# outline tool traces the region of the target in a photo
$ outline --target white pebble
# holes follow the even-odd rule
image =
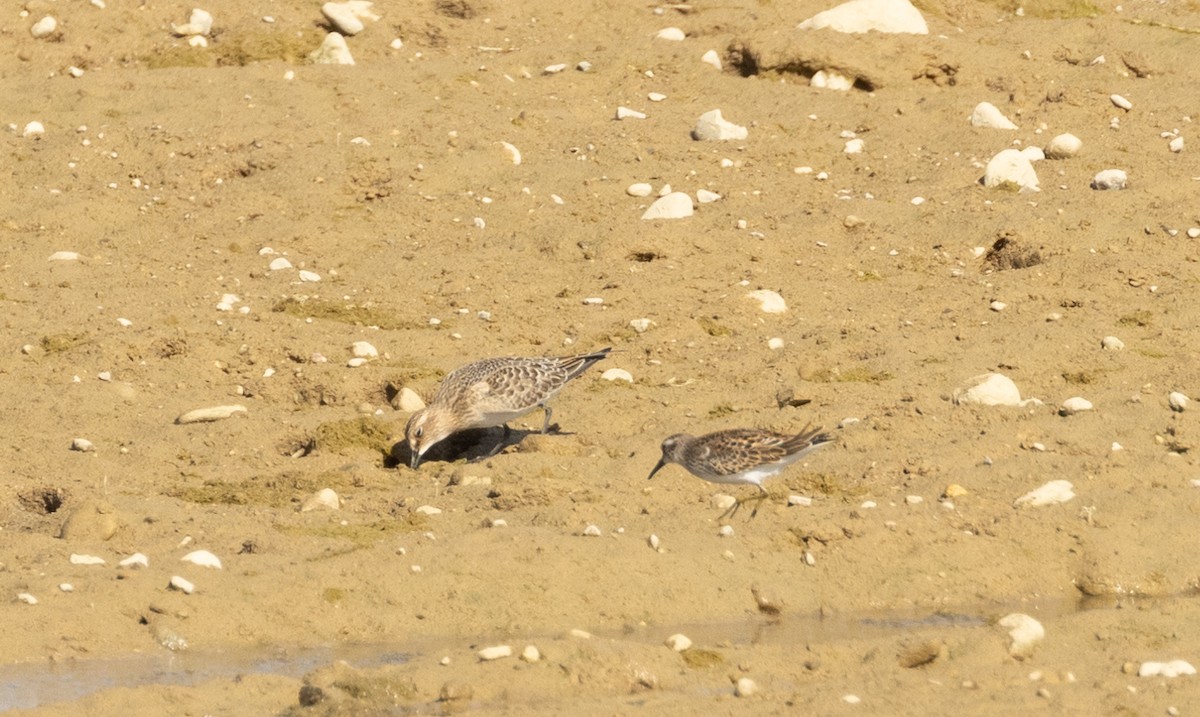
[[[722,69],[722,62],[718,53],[714,50],[709,50],[702,55],[701,62],[708,64],[719,70]]]
[[[187,42],[188,46],[203,48],[208,46],[208,41],[205,36],[197,34],[188,37]],[[219,184],[222,180],[218,180]]]
[[[355,341],[351,346],[353,355],[357,357],[368,358],[375,358],[379,356],[378,350],[373,345],[366,341]]]
[[[118,566],[122,568],[143,568],[148,567],[148,557],[139,552],[127,557],[118,562]]]
[[[286,257],[278,257],[269,262],[268,269],[272,271],[279,271],[293,268],[292,264]]]
[[[535,663],[539,661],[541,657],[540,652],[536,646],[532,645],[528,645],[521,652],[520,659],[528,663]]]
[[[419,394],[408,386],[401,389],[398,398],[398,406],[400,410],[409,413],[413,413],[426,407],[426,404]]]
[[[852,694],[847,694],[842,696],[842,701],[848,704],[856,705],[861,703],[861,698],[856,695]]]
[[[725,538],[729,537],[733,537],[734,533],[734,529],[729,525],[727,524],[720,527],[718,531],[718,535]]]
[[[696,191],[696,196],[698,203],[703,204],[713,203],[721,199],[723,195],[704,189],[700,189]]]
[[[308,282],[318,282],[321,280],[321,276],[314,272],[306,270],[302,270],[298,272],[298,276],[301,281]]]
[[[330,32],[325,37],[321,45],[308,56],[311,61],[316,64],[354,65],[355,63],[343,36],[336,32]]]
[[[731,508],[738,500],[732,495],[718,493],[713,495],[710,501],[715,509],[724,510]]]
[[[648,99],[653,102],[659,102],[663,101],[667,99],[667,95],[657,92],[650,92],[647,96]]]
[[[196,550],[189,553],[182,557],[180,561],[189,562],[202,567],[206,567],[218,569],[222,569],[222,564],[219,558],[214,554],[206,550]]]
[[[642,215],[641,219],[646,220],[682,218],[692,216],[694,212],[694,205],[691,196],[683,192],[672,192],[654,201]]]
[[[648,330],[653,322],[647,318],[638,318],[630,321],[629,324],[638,334],[643,333]]]
[[[476,654],[481,661],[490,661],[509,657],[514,653],[510,645],[499,645],[480,649]]]
[[[623,381],[631,383],[633,382],[633,376],[629,371],[619,368],[610,368],[601,374],[602,379],[610,381]]]
[[[638,197],[645,197],[650,195],[653,191],[652,185],[648,183],[633,183],[626,188],[626,193],[631,196]]]
[[[1069,133],[1065,133],[1056,136],[1050,140],[1044,149],[1045,156],[1049,159],[1065,159],[1077,155],[1080,151],[1082,147],[1082,141],[1074,135]]]
[[[70,251],[56,251],[47,258],[48,261],[76,261],[80,259],[80,254]]]
[[[180,37],[191,36],[204,36],[210,33],[213,23],[213,18],[211,14],[199,8],[193,8],[188,23],[181,25],[172,25],[172,30],[174,34]]]
[[[760,289],[751,292],[746,295],[749,299],[759,302],[760,308],[764,313],[775,314],[780,314],[785,313],[787,309],[786,302],[780,294],[772,290]]]
[[[1172,410],[1179,412],[1185,411],[1191,399],[1186,395],[1180,392],[1171,392],[1168,397],[1169,404]]]
[[[614,117],[618,120],[631,119],[646,119],[647,115],[645,113],[622,106],[618,106]]]
[[[132,321],[125,318],[117,318],[116,320],[119,325],[125,328],[129,328],[133,325]]]
[[[1125,348],[1124,342],[1120,339],[1114,336],[1107,336],[1102,339],[1101,346],[1107,350],[1121,350]]]
[[[818,30],[827,27],[837,32],[852,34],[866,33],[872,31],[884,33],[928,34],[928,27],[920,11],[907,0],[853,0],[816,14],[797,25],[799,30]]]
[[[1093,410],[1093,404],[1086,399],[1077,396],[1066,399],[1061,405],[1060,410],[1060,415],[1071,415],[1076,413],[1089,411]]]
[[[1183,675],[1193,675],[1197,674],[1196,669],[1189,663],[1183,660],[1175,660],[1168,662],[1154,662],[1150,661],[1142,663],[1138,672],[1139,677],[1148,677],[1159,676],[1168,678],[1172,678]]]
[[[76,565],[101,565],[107,562],[101,557],[85,554],[71,554],[69,557],[69,563]]]
[[[1027,493],[1014,501],[1014,507],[1026,506],[1031,507],[1038,507],[1068,502],[1075,497],[1072,484],[1068,481],[1060,479],[1051,481],[1034,490]]]
[[[26,592],[21,592],[16,595],[18,600],[25,603],[29,605],[34,605],[38,604],[38,600],[35,596],[30,593]]]
[[[1126,98],[1118,94],[1112,94],[1110,97],[1111,102],[1117,107],[1129,111],[1133,109],[1133,104]]]
[[[1200,238],[1200,227],[1190,227],[1186,232],[1187,236],[1193,239]]]
[[[172,576],[167,587],[187,594],[191,594],[194,592],[195,588],[194,584],[181,576]]]
[[[31,26],[30,33],[34,38],[39,39],[45,38],[54,33],[57,28],[57,20],[52,16],[47,15],[43,17]]]
[[[651,548],[657,551],[660,547],[661,542],[659,538],[656,534],[651,534],[648,539],[648,543]]]
[[[769,349],[774,350],[779,350],[784,348],[785,344],[784,340],[779,337],[773,337],[768,340],[767,344]]]
[[[352,8],[349,2],[340,3],[328,2],[321,7],[322,13],[335,30],[346,36],[353,36],[363,31],[365,25]]]
[[[923,503],[924,500],[922,496],[916,495],[908,495],[905,499],[906,504],[911,505],[917,505]]]
[[[656,38],[659,39],[671,41],[682,41],[687,38],[684,31],[676,27],[668,27],[661,30],[656,34]]]
[[[414,512],[425,515],[438,515],[442,513],[442,510],[436,507],[429,505],[423,505],[416,508]]]
[[[988,102],[981,102],[974,109],[970,117],[970,124],[975,127],[1008,130],[1016,130],[1020,128],[1010,120],[995,106]]]
[[[38,136],[44,134],[45,130],[44,125],[38,121],[30,121],[25,126],[21,135],[25,137]]]
[[[1010,643],[1009,648],[1009,654],[1020,659],[1029,656],[1033,650],[1045,637],[1045,631],[1040,622],[1028,615],[1020,613],[1012,613],[1000,619],[999,625],[1009,630]]]
[[[998,373],[990,373],[974,377],[968,381],[966,387],[954,391],[954,402],[958,404],[975,404],[987,406],[1021,406],[1023,402],[1016,384],[1010,378]]]
[[[1183,136],[1177,136],[1170,140],[1168,144],[1169,150],[1174,153],[1178,153],[1182,152],[1185,146],[1185,142]]]
[[[74,438],[70,447],[72,451],[85,452],[91,452],[95,450],[94,445],[89,440],[82,438]]]
[[[693,643],[687,636],[680,633],[671,635],[664,641],[664,645],[677,652],[682,652],[690,648]]]
[[[577,63],[576,68],[579,72],[589,72],[593,66],[588,60],[583,60]]]
[[[511,162],[515,165],[520,165],[522,161],[522,155],[519,149],[509,142],[501,141],[500,144],[505,151],[509,156]]]
[[[184,413],[177,418],[175,423],[180,425],[203,422],[208,422],[225,419],[240,413],[247,413],[246,406],[240,405],[228,405],[197,409]]]
[[[309,512],[317,510],[339,510],[342,504],[342,500],[334,490],[328,487],[319,490],[308,497],[301,506],[300,512]]]
[[[810,497],[798,495],[789,495],[786,503],[790,506],[795,506],[808,507],[812,505],[812,498]]]
[[[70,593],[74,591],[74,586],[70,583],[64,583],[59,583],[58,587],[62,592],[66,593]]]
[[[1039,191],[1039,180],[1028,157],[1016,149],[1004,149],[990,159],[985,169],[984,182],[985,187],[991,187],[1012,186],[1021,191]]]
[[[739,697],[747,697],[757,693],[757,685],[750,677],[742,677],[737,680],[735,688],[735,695]]]
[[[1099,190],[1121,190],[1127,187],[1128,178],[1126,173],[1119,169],[1107,169],[1097,173],[1094,177],[1090,185],[1092,189]]]
[[[401,38],[394,38],[389,44],[389,48],[395,50],[399,50],[403,48],[404,44]]]
[[[823,69],[813,74],[810,80],[810,86],[819,89],[829,89],[839,91],[848,91],[853,88],[854,81],[835,70]]]
[[[862,153],[866,143],[860,138],[856,138],[850,140],[845,143],[843,151],[846,154],[855,154]]]
[[[994,312],[1001,312],[1007,308],[1007,304],[1004,302],[996,300],[998,301],[992,301],[989,305],[990,310]]]
[[[605,302],[602,297],[587,297],[581,302],[585,305],[601,305]]]
[[[600,537],[602,533],[601,529],[597,526],[593,524],[589,524],[583,531],[583,535],[589,537]]]
[[[748,136],[748,131],[745,127],[726,121],[722,116],[721,109],[715,109],[701,115],[691,133],[692,138],[700,141],[745,140]]]

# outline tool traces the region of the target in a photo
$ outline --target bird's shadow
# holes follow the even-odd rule
[[[481,461],[499,454],[512,447],[518,446],[527,436],[540,434],[541,431],[498,427],[471,429],[458,432],[431,447],[421,459],[421,464],[433,462],[444,462],[451,463],[462,460],[473,462]],[[384,463],[386,468],[396,468],[409,465],[412,453],[406,440],[400,440],[392,445]],[[547,435],[573,435],[559,430],[558,424],[552,424]]]

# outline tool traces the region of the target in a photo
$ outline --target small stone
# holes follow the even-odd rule
[[[764,313],[775,314],[780,314],[785,313],[787,309],[786,302],[780,294],[772,290],[760,289],[751,292],[746,295],[749,299],[759,302],[760,308]]]
[[[186,594],[191,594],[194,592],[195,588],[194,584],[181,576],[172,576],[168,585],[169,589],[177,590]]]
[[[77,541],[108,540],[114,536],[119,528],[118,514],[111,504],[102,500],[86,499],[65,519],[58,536],[66,540]]]
[[[1089,401],[1081,397],[1076,396],[1066,399],[1061,405],[1059,413],[1064,416],[1072,415],[1076,413],[1089,411],[1093,410],[1093,404]]]
[[[989,305],[989,309],[994,312],[1002,312],[1007,308],[1007,304],[1004,302],[996,300],[998,301],[992,301]]]
[[[1129,111],[1133,109],[1133,104],[1126,98],[1118,94],[1114,94],[1110,96],[1111,103],[1117,107]]]
[[[172,25],[172,30],[175,35],[180,37],[193,36],[205,36],[210,34],[213,24],[213,18],[211,14],[199,8],[193,8],[188,23],[181,25]]]
[[[646,119],[647,115],[645,113],[622,106],[618,106],[614,117],[618,120],[631,119]]]
[[[784,348],[785,344],[784,339],[777,337],[773,337],[768,340],[767,344],[769,349],[774,350],[779,350]]]
[[[321,276],[314,272],[306,270],[300,270],[297,275],[301,281],[308,282],[318,282],[321,280]]]
[[[819,89],[829,89],[837,91],[848,91],[854,87],[854,81],[848,77],[834,70],[826,69],[822,69],[814,73],[810,79],[810,86]]]
[[[916,495],[908,495],[905,499],[906,504],[911,505],[917,505],[923,503],[924,499],[922,496]]]
[[[481,661],[491,661],[512,656],[514,650],[508,645],[499,645],[480,649],[476,654]]]
[[[1014,613],[1001,618],[998,623],[1001,627],[1009,629],[1009,636],[1011,640],[1009,648],[1010,655],[1018,659],[1023,659],[1031,655],[1033,650],[1045,637],[1045,631],[1041,623],[1029,615],[1018,613]]]
[[[23,137],[39,136],[45,133],[45,129],[42,123],[38,121],[31,121],[25,125],[22,134]],[[51,256],[49,260],[62,260],[61,257],[58,259],[54,259],[61,254],[69,254],[72,252],[57,252]],[[77,260],[78,256],[76,253],[75,257]]]
[[[368,359],[361,357],[355,357],[347,360],[347,366],[351,368],[356,368],[364,366],[368,363]]]
[[[602,379],[610,381],[623,381],[631,383],[633,382],[633,377],[631,373],[626,370],[619,368],[610,368],[601,374]]]
[[[626,188],[626,192],[629,196],[640,197],[645,197],[650,195],[653,191],[652,185],[645,183],[633,183]]]
[[[580,72],[588,72],[592,69],[593,65],[588,60],[583,60],[578,62],[576,66],[576,70]]]
[[[513,165],[520,165],[522,161],[522,155],[519,149],[509,142],[501,141],[499,145],[504,149]]]
[[[828,28],[837,32],[853,34],[867,33],[872,31],[884,33],[928,34],[928,27],[920,11],[908,0],[850,0],[828,10],[822,11],[800,23],[796,28],[802,30],[816,30]]]
[[[1124,342],[1120,339],[1114,336],[1107,336],[1102,339],[1101,345],[1103,349],[1110,350],[1121,350],[1125,348]]]
[[[756,683],[750,677],[742,677],[737,680],[735,687],[735,695],[738,697],[748,697],[756,693],[758,688]]]
[[[725,538],[732,537],[734,534],[734,528],[730,525],[726,524],[721,526],[718,531],[718,536]]]
[[[731,508],[737,501],[736,497],[726,494],[721,494],[720,493],[712,495],[711,502],[713,507],[719,510],[725,510]]]
[[[1069,481],[1060,479],[1051,481],[1034,490],[1027,493],[1014,501],[1014,507],[1038,507],[1068,502],[1074,498],[1073,486]]]
[[[811,506],[813,502],[811,497],[796,495],[789,495],[787,501],[787,505],[792,506],[796,506],[807,507]]]
[[[966,387],[956,390],[954,394],[954,403],[959,404],[975,404],[987,406],[1019,406],[1023,404],[1018,388],[1012,380],[1002,374],[990,373],[977,376],[969,380]]]
[[[1178,412],[1182,412],[1186,410],[1190,402],[1190,398],[1187,395],[1180,392],[1171,392],[1168,397],[1169,404],[1172,410]]]
[[[677,652],[682,652],[692,647],[692,641],[686,636],[682,634],[673,634],[664,641],[664,645]]]
[[[985,187],[993,188],[998,187],[1012,187],[1020,191],[1039,191],[1039,183],[1036,173],[1028,157],[1014,149],[1005,149],[996,154],[987,164],[983,182]]]
[[[715,109],[701,115],[692,131],[691,136],[697,141],[745,140],[748,136],[748,130],[744,127],[726,121],[722,116],[721,109]]]
[[[653,549],[657,551],[660,548],[661,542],[659,538],[656,534],[651,534],[648,539],[648,545]]]
[[[429,505],[423,505],[416,508],[414,512],[428,516],[441,514],[443,511],[436,507]]]
[[[58,587],[62,592],[66,593],[70,593],[74,591],[74,586],[70,583],[64,583],[59,583]]]
[[[1095,175],[1090,185],[1092,189],[1099,190],[1122,190],[1127,188],[1128,177],[1126,173],[1119,169],[1108,169],[1100,172]]]
[[[958,484],[949,484],[943,492],[943,496],[946,498],[955,498],[964,496],[969,494],[968,490],[964,487]]]
[[[139,552],[127,557],[118,562],[118,567],[133,569],[148,567],[148,557]]]
[[[189,553],[182,557],[181,561],[192,563],[199,566],[218,569],[222,569],[222,564],[219,558],[208,550],[196,550]]]
[[[57,20],[52,16],[46,15],[33,24],[30,29],[30,35],[36,39],[42,39],[50,36],[57,30]]]
[[[520,655],[520,659],[528,663],[534,663],[539,661],[541,657],[540,652],[537,647],[531,644],[525,646]]]
[[[643,333],[649,329],[653,322],[647,318],[632,319],[629,324],[638,334]]]
[[[311,61],[316,64],[354,65],[355,63],[343,36],[336,32],[331,32],[326,35],[321,45],[308,56]]]
[[[721,199],[722,195],[705,189],[701,189],[696,192],[697,203],[706,204],[715,202]]]
[[[675,27],[668,27],[659,31],[655,37],[658,39],[670,41],[682,41],[686,39],[686,35],[682,29]]]
[[[100,557],[86,554],[74,554],[74,553],[69,556],[69,562],[74,565],[101,565],[106,563],[105,559]]]
[[[269,262],[268,269],[272,271],[279,271],[293,268],[292,264],[286,257],[278,257]]]
[[[667,95],[657,92],[650,92],[647,96],[648,99],[653,102],[659,102],[663,101],[667,99]]]
[[[1183,151],[1185,147],[1185,142],[1183,136],[1178,136],[1171,139],[1168,144],[1169,150],[1174,153],[1179,153]]]
[[[34,605],[38,604],[38,600],[35,596],[30,593],[26,592],[21,592],[17,594],[17,598],[19,601],[29,605]]]
[[[860,138],[855,138],[846,142],[842,151],[846,154],[857,154],[863,152],[865,145],[865,141]]]
[[[1070,158],[1078,154],[1082,147],[1082,141],[1074,135],[1069,133],[1065,133],[1056,136],[1050,140],[1044,149],[1044,153],[1046,158],[1054,160]]]
[[[182,425],[203,422],[210,422],[229,418],[235,415],[247,413],[246,406],[240,405],[228,405],[197,409],[182,414],[175,420],[175,424]]]
[[[1142,663],[1138,670],[1138,677],[1148,677],[1159,676],[1168,678],[1172,678],[1184,675],[1196,675],[1197,671],[1191,664],[1183,660],[1175,660],[1168,662],[1146,662]]]
[[[426,408],[426,403],[417,392],[408,387],[403,387],[399,393],[397,403],[399,410],[408,413],[412,413]]]
[[[94,445],[86,439],[82,438],[74,438],[70,447],[72,451],[85,452],[93,452],[95,449]]]
[[[995,106],[988,102],[980,102],[974,109],[970,117],[970,124],[975,127],[1009,130],[1016,130],[1020,128],[1010,120]]]
[[[709,50],[702,55],[701,62],[708,64],[719,70],[722,69],[722,62],[718,53],[714,50]]]
[[[334,28],[343,35],[353,36],[363,31],[364,27],[363,20],[379,20],[379,16],[369,10],[373,3],[360,0],[352,0],[340,3],[328,2],[321,7],[321,12]]]
[[[309,512],[317,510],[339,510],[342,505],[342,500],[334,490],[328,487],[319,490],[308,497],[301,506],[300,512]]]
[[[694,215],[694,206],[692,198],[686,192],[672,192],[652,202],[640,219],[647,220],[684,218]]]
[[[378,350],[371,344],[365,341],[357,341],[352,344],[351,349],[354,356],[365,358],[375,358],[379,356]]]
[[[600,537],[602,533],[601,529],[597,526],[593,524],[589,524],[583,531],[583,535],[589,537]]]

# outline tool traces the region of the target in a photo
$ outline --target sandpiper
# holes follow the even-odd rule
[[[474,362],[458,368],[445,377],[429,405],[413,414],[406,425],[405,435],[411,453],[410,466],[415,470],[428,449],[454,433],[469,429],[502,426],[508,436],[508,422],[540,408],[544,411],[543,434],[550,430],[552,410],[545,403],[557,394],[564,385],[607,356],[612,348],[604,348],[594,352],[565,357],[491,358]]]
[[[651,478],[668,463],[677,463],[699,478],[717,484],[751,484],[757,486],[760,493],[752,497],[739,499],[722,517],[732,517],[744,501],[760,502],[769,495],[762,483],[833,438],[829,435],[821,432],[821,428],[808,426],[798,434],[787,434],[761,429],[730,429],[699,436],[676,433],[662,442],[662,456],[647,478]],[[757,504],[751,517],[757,513]]]

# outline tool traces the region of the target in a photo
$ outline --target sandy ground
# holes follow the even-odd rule
[[[824,3],[701,3],[679,8],[624,2],[376,2],[381,19],[349,41],[355,67],[311,66],[303,59],[325,33],[317,2],[208,0],[216,24],[209,49],[188,49],[169,29],[188,20],[189,4],[33,0],[0,16],[0,122],[5,180],[0,186],[4,486],[0,521],[0,706],[38,714],[381,714],[471,711],[523,714],[770,714],[797,708],[816,714],[1192,714],[1200,705],[1197,677],[1137,677],[1142,661],[1200,660],[1195,410],[1172,412],[1168,393],[1200,393],[1197,205],[1196,2],[1063,3],[1018,17],[1013,3],[922,2],[931,35],[850,37],[793,29]],[[481,356],[570,354],[609,346],[616,351],[553,402],[559,435],[535,436],[541,414],[516,421],[518,445],[479,463],[444,455],[412,471],[394,459],[407,415],[392,405],[403,386],[428,396],[448,370]],[[671,466],[647,483],[665,435],[740,426],[797,430],[822,423],[837,440],[768,484],[773,496],[757,515],[719,521],[718,488]],[[980,187],[985,161],[1007,146],[1041,146],[1063,131],[1083,139],[1079,157],[1036,163],[1041,193]],[[625,194],[633,181],[722,194],[686,220],[640,221],[648,201]],[[1001,371],[1044,405],[996,409],[953,405],[953,391],[986,371]],[[693,142],[695,118],[714,107],[750,132],[742,142]],[[1015,612],[1040,620],[1046,639],[1018,659],[998,619]],[[1077,497],[1064,504],[1017,509],[1015,499],[1051,480],[1070,480]],[[1021,126],[1015,131],[971,128],[966,117],[986,99]],[[829,66],[860,79],[849,93],[810,88],[807,76]],[[247,410],[224,421],[175,425],[185,411],[226,404]],[[1110,167],[1129,173],[1126,191],[1092,191],[1091,176]],[[759,288],[780,292],[789,310],[765,315],[745,294]],[[299,510],[322,487],[340,494],[341,510]],[[60,20],[51,39],[33,40],[28,27],[48,12]],[[1056,407],[1072,395],[1090,399],[1095,411],[1060,417]],[[371,342],[381,356],[349,368],[354,341]],[[222,570],[179,561],[196,548],[213,552]],[[475,651],[501,644],[515,656],[483,663]],[[653,39],[667,25],[687,31],[682,43]],[[866,141],[863,154],[842,153],[849,131]],[[618,105],[646,112],[646,120],[613,120]],[[694,643],[680,654],[662,644],[678,632]],[[629,370],[633,384],[600,378],[608,367]],[[1163,133],[1178,131],[1189,144],[1173,154]],[[712,48],[726,61],[724,72],[699,61]],[[173,575],[194,583],[193,594],[167,589]],[[136,552],[149,558],[142,569],[116,565]],[[755,694],[734,697],[739,678],[754,680]],[[31,119],[46,125],[40,138],[21,136]],[[104,558],[103,565],[72,564],[72,554]]]

